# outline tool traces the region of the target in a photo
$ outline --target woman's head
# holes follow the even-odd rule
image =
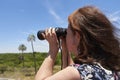
[[[74,36],[76,36],[76,33],[79,38],[80,39],[76,40],[77,42],[76,47],[77,45],[78,56],[77,56],[75,61],[79,62],[80,63],[92,63],[96,61],[96,62],[100,62],[102,64],[106,67],[117,70],[118,65],[117,67],[116,65],[118,64],[119,60],[120,50],[119,43],[117,39],[115,37],[113,33],[114,29],[114,27],[104,14],[97,8],[92,6],[88,6],[81,8],[77,10],[70,15],[68,19],[69,23],[70,30],[71,30]],[[76,38],[74,38],[73,40],[74,42]],[[110,62],[110,64],[107,63]],[[111,66],[115,65],[114,66],[114,67]],[[78,35],[79,33],[79,37]]]

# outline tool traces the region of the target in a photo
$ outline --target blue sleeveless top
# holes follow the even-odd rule
[[[76,68],[79,72],[82,80],[120,80],[120,76],[119,78],[118,75],[113,72],[102,67],[99,63],[94,63],[96,64],[81,64],[83,65],[77,64],[73,64],[72,66]]]

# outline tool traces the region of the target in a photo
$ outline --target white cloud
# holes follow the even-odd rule
[[[114,23],[120,24],[120,11],[117,11],[113,13],[108,15],[109,20]]]
[[[56,11],[49,7],[48,10],[51,15],[52,15],[55,20],[55,21],[58,25],[59,22],[59,24],[64,23],[64,20],[58,15]]]
[[[117,11],[113,13],[109,16],[114,16],[119,14],[120,12],[120,11]]]
[[[109,20],[114,24],[116,28],[114,34],[117,38],[120,38],[120,11],[117,11],[113,13],[108,15]]]
[[[57,20],[61,20],[60,16],[52,9],[49,9],[49,13]]]
[[[54,1],[54,4],[53,2],[51,6],[51,3],[47,0],[46,1],[46,3],[44,4],[47,9],[49,14],[52,15],[55,20],[55,21],[57,24],[61,24],[62,22],[62,25],[65,21],[61,18],[61,16],[55,11],[58,10],[59,7],[62,7],[60,3],[58,1]],[[57,5],[56,6],[56,4],[57,4]],[[58,5],[59,5],[59,6],[58,7]]]

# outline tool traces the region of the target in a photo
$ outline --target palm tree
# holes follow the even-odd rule
[[[21,51],[22,51],[22,56],[20,56],[20,58],[23,62],[23,68],[24,66],[24,54],[23,53],[27,48],[24,44],[20,44],[22,45],[19,45],[18,50]]]
[[[33,54],[34,62],[35,73],[36,75],[36,62],[34,49],[33,45],[33,41],[35,41],[35,36],[32,34],[30,34],[27,39],[29,43],[29,40],[31,42],[32,50]]]

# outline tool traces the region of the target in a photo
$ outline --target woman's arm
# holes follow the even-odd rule
[[[55,60],[55,56],[49,54],[53,53],[50,51],[48,56],[46,57],[38,71],[35,77],[35,80],[43,80],[48,77],[52,75],[53,71],[53,68]]]
[[[53,75],[49,77],[48,77],[45,79],[43,80],[81,80],[80,74],[79,73],[77,69],[71,66],[69,66],[67,67]]]
[[[62,64],[63,62],[62,69],[63,69],[70,65],[74,64],[73,60],[70,53],[62,51]]]
[[[37,73],[35,77],[35,80],[43,80],[48,77],[52,75],[53,71],[53,68],[57,53],[58,53],[58,48],[59,50],[57,37],[55,31],[55,29],[54,28],[50,28],[45,31],[45,34],[42,35],[45,37],[49,44],[49,54],[48,55],[43,62]]]
[[[62,46],[61,44],[62,48],[62,65],[63,63],[62,68],[63,69],[72,64],[74,64],[73,59],[72,61],[71,53],[68,52],[66,44],[66,39],[65,38],[61,38],[62,41],[61,42]]]
[[[45,31],[45,35],[44,35],[46,39],[49,43],[49,53],[48,55],[43,62],[37,73],[35,77],[35,80],[79,80],[80,78],[79,72],[74,67],[67,67],[67,66],[73,63],[71,56],[68,54],[67,53],[67,48],[66,46],[62,46],[63,52],[62,50],[63,54],[63,67],[64,69],[61,71],[60,71],[54,75],[52,75],[53,73],[53,67],[55,62],[56,56],[58,52],[58,43],[56,35],[53,29],[48,29],[50,30]],[[66,60],[67,58],[68,60]],[[68,65],[67,62],[68,61]],[[66,66],[67,68],[65,68]]]

